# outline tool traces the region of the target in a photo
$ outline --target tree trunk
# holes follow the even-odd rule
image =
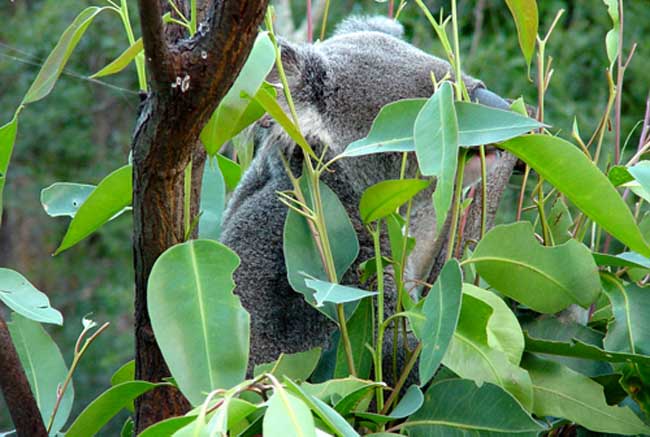
[[[141,108],[133,139],[133,192],[135,296],[136,379],[157,382],[170,375],[154,337],[147,308],[147,284],[150,272],[157,258],[167,249],[184,241],[184,171],[193,156],[192,216],[198,212],[198,198],[202,165],[205,159],[198,141],[201,130],[220,101],[231,86],[248,56],[264,14],[268,0],[213,0],[206,8],[205,3],[200,6],[206,18],[201,31],[192,38],[171,42],[165,35],[161,18],[166,0],[138,0],[145,53],[150,81],[150,91]],[[189,408],[188,402],[175,388],[161,388],[145,394],[136,401],[136,429],[138,433],[154,423],[167,418],[184,414]]]

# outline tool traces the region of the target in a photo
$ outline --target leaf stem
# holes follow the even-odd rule
[[[448,246],[446,256],[446,261],[450,260],[453,256],[456,234],[461,206],[461,200],[463,176],[466,161],[466,157],[468,150],[465,148],[461,148],[458,165],[456,172],[456,178],[454,198],[452,208],[452,215]]]
[[[376,265],[377,285],[377,322],[378,330],[375,347],[375,380],[378,382],[383,382],[383,341],[385,329],[384,322],[384,274],[383,263],[381,255],[381,219],[377,221],[377,227],[373,230],[369,228],[371,234],[373,238]],[[383,387],[378,387],[376,392],[377,400],[377,410],[381,411],[384,407]]]

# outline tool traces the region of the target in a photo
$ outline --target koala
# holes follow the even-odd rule
[[[354,17],[341,22],[332,37],[319,43],[297,45],[281,40],[281,56],[304,136],[318,155],[327,144],[326,160],[338,155],[352,142],[366,136],[375,117],[383,106],[401,99],[430,97],[434,90],[431,73],[439,80],[446,76],[455,79],[449,64],[422,51],[402,40],[403,27],[395,21],[379,17]],[[257,155],[231,198],[223,219],[221,240],[241,257],[241,265],[235,273],[236,293],[251,316],[251,350],[249,373],[254,365],[275,360],[282,353],[293,353],[327,345],[336,326],[289,286],[283,254],[283,230],[287,209],[278,199],[276,192],[292,189],[279,154],[286,156],[295,175],[300,175],[302,166],[302,152],[278,124],[256,126]],[[374,255],[373,244],[359,217],[358,207],[362,192],[382,180],[399,178],[402,156],[397,152],[338,160],[322,179],[338,196],[345,207],[359,237],[360,252],[356,262],[343,279],[343,283],[358,285],[357,266]],[[413,227],[418,243],[411,257],[416,260],[413,275],[422,278],[426,274],[423,269],[435,238],[435,222],[430,192],[417,198],[414,204]],[[487,90],[480,80],[463,74],[463,80],[472,99],[491,106],[507,108],[508,104],[497,95]],[[395,311],[396,291],[388,281],[385,293],[387,315]],[[414,175],[418,166],[413,158],[408,165],[409,174]],[[277,73],[271,72],[268,81],[278,82]]]

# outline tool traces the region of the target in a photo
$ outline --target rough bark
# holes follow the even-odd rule
[[[216,0],[200,4],[200,11],[205,13],[205,22],[200,25],[200,31],[192,38],[175,40],[166,35],[160,18],[167,2],[162,0],[139,0],[138,4],[151,89],[141,108],[133,139],[133,160],[134,194],[133,198],[134,234],[136,364],[136,378],[156,382],[168,376],[169,372],[154,338],[147,309],[147,283],[154,261],[168,248],[184,240],[183,194],[184,170],[194,155],[192,210],[197,212],[201,162],[205,159],[197,145],[200,131],[237,76],[250,51],[269,0],[242,0],[238,1]],[[175,388],[156,389],[136,400],[136,431],[139,432],[158,421],[185,413],[190,405]]]
[[[46,437],[47,433],[37,404],[16,350],[11,339],[5,320],[0,316],[0,388],[2,392],[18,436],[23,437]]]

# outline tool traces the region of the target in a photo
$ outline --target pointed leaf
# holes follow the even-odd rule
[[[650,427],[646,426],[630,409],[607,405],[602,386],[587,377],[557,363],[541,359],[531,355],[525,355],[522,365],[528,370],[533,382],[534,394],[535,398],[533,412],[539,416],[551,416],[560,417],[576,423],[592,431],[628,435],[646,434],[650,432]]]
[[[451,259],[445,265],[426,298],[423,306],[422,313],[426,318],[421,334],[423,346],[419,362],[420,387],[426,385],[434,375],[441,362],[454,333],[460,314],[462,290],[462,274],[457,260]]]
[[[81,206],[70,223],[66,233],[60,245],[55,252],[56,255],[80,242],[98,229],[112,218],[131,204],[132,200],[132,165],[126,165],[106,176]]]
[[[648,334],[650,330],[650,288],[639,286],[633,283],[624,285],[617,279],[608,275],[603,277],[603,283],[604,289],[612,305],[614,319],[608,326],[607,333],[604,343],[607,350],[637,354],[650,355],[650,338]]]
[[[380,111],[374,121],[367,137],[352,143],[348,146],[342,155],[347,157],[360,156],[377,153],[390,152],[406,152],[414,150],[413,133],[413,128],[416,118],[427,100],[423,99],[405,99],[384,106]]]
[[[355,415],[363,419],[371,421],[375,423],[382,424],[399,419],[405,418],[417,412],[422,406],[424,402],[424,396],[418,385],[411,385],[407,391],[389,415],[383,415],[372,413],[355,413]]]
[[[532,408],[533,397],[531,381],[526,371],[509,361],[505,353],[488,345],[487,326],[493,312],[492,308],[486,303],[467,294],[463,294],[461,313],[456,331],[443,358],[442,363],[461,378],[472,379],[478,384],[488,382],[499,385],[516,397],[523,406],[528,409]]]
[[[557,247],[545,247],[540,245],[534,237],[532,225],[527,222],[519,222],[511,225],[503,225],[495,227],[479,242],[470,260],[475,265],[480,276],[498,291],[539,312],[546,313],[556,313],[575,303],[586,307],[595,301],[601,291],[596,265],[590,252],[584,245],[573,239]]]
[[[92,401],[79,415],[70,427],[65,433],[66,437],[84,437],[97,434],[104,426],[124,408],[131,404],[136,398],[160,385],[143,381],[131,381],[110,388]]]
[[[650,258],[650,249],[626,204],[608,179],[588,157],[572,144],[559,138],[543,135],[527,135],[504,143],[499,146],[520,158],[553,185],[590,218],[603,227],[606,231],[636,252]]]
[[[264,110],[259,105],[241,95],[255,96],[261,88],[266,77],[274,65],[275,57],[273,45],[267,32],[260,32],[249,55],[247,60],[234,83],[213,114],[201,133],[201,140],[204,144],[209,155],[215,155],[220,147],[246,127],[264,114]],[[258,108],[254,111],[249,111],[252,105]]]
[[[432,385],[426,393],[424,405],[402,425],[412,437],[438,437],[470,435],[492,437],[500,435],[530,437],[536,436],[545,429],[530,416],[512,396],[498,386],[487,383],[479,387],[471,381],[458,379],[451,379]]]
[[[535,51],[536,39],[538,32],[538,28],[539,24],[537,2],[536,0],[506,0],[506,3],[514,19],[516,25],[520,47],[529,68]]]
[[[293,289],[304,295],[307,302],[316,307],[316,301],[314,297],[314,291],[305,284],[305,274],[317,279],[327,281],[327,275],[323,266],[319,252],[306,219],[295,211],[289,210],[286,218],[284,230],[284,253],[288,279]],[[321,181],[320,188],[326,226],[339,282],[357,257],[359,250],[358,238],[345,208],[334,192]],[[338,321],[335,304],[330,303],[316,308],[334,321]],[[302,191],[306,198],[308,206],[313,207],[308,182],[303,178],[301,182]],[[352,314],[358,303],[350,303],[345,305],[345,312],[348,319]]]
[[[515,112],[490,107],[474,103],[462,102],[455,102],[459,128],[459,143],[463,146],[476,146],[497,143],[513,138],[544,126],[537,121],[533,119]]]
[[[316,431],[313,418],[309,409],[302,400],[278,386],[268,402],[268,407],[265,414],[263,422],[263,427],[264,435],[272,436],[301,437],[316,437]]]
[[[3,200],[3,192],[6,181],[6,177],[17,133],[18,120],[17,113],[11,121],[0,128],[0,226],[2,222]]]
[[[420,112],[415,122],[414,129],[414,140],[417,159],[421,173],[427,176],[436,176],[436,189],[433,196],[436,216],[437,231],[440,232],[451,206],[458,159],[458,149],[459,143],[458,122],[454,105],[452,86],[449,82],[444,82],[437,92],[429,99]]]
[[[81,12],[62,34],[57,43],[42,66],[36,78],[30,87],[23,99],[23,104],[32,103],[45,97],[50,93],[63,70],[68,60],[79,41],[96,16],[104,10],[110,9],[108,7],[88,7]]]
[[[305,283],[307,286],[315,291],[314,297],[317,307],[321,307],[326,303],[330,303],[339,304],[358,301],[367,297],[376,296],[378,292],[371,292],[355,288],[313,279],[306,279]]]
[[[310,350],[293,354],[286,354],[282,353],[279,358],[275,362],[256,365],[254,369],[254,376],[269,373],[274,375],[279,378],[284,377],[299,381],[307,380],[311,376],[317,365],[321,355],[321,348],[314,348]]]
[[[363,223],[367,224],[385,217],[393,213],[402,205],[407,202],[424,189],[430,185],[430,181],[418,179],[404,179],[402,180],[389,180],[383,181],[368,188],[363,194],[359,206],[359,210]]]
[[[205,393],[220,388],[230,388],[244,379],[248,361],[249,341],[249,315],[241,305],[239,298],[233,294],[234,284],[232,274],[239,264],[239,257],[225,246],[212,240],[195,240],[171,247],[159,257],[152,269],[148,284],[148,307],[155,336],[164,358],[180,389],[194,406],[203,402]]]
[[[121,54],[116,59],[96,73],[91,76],[91,78],[97,78],[118,73],[124,69],[135,59],[137,55],[143,52],[144,48],[142,38],[140,38],[136,41]]]
[[[199,219],[199,238],[218,240],[221,232],[221,220],[226,204],[226,185],[219,166],[213,159],[206,159],[202,181],[200,202],[201,208],[201,215]]]
[[[608,13],[612,21],[612,29],[606,34],[606,49],[608,58],[612,67],[613,67],[619,55],[618,50],[620,34],[619,0],[603,0],[608,9]]]
[[[463,286],[463,293],[471,296],[482,301],[490,306],[493,312],[487,324],[487,344],[492,348],[503,351],[507,356],[510,362],[516,365],[520,363],[524,348],[524,336],[516,316],[503,300],[494,293],[475,286],[466,282]]]
[[[59,349],[56,344],[39,323],[32,321],[17,314],[13,314],[12,321],[7,324],[22,365],[39,408],[44,424],[48,423],[57,400],[57,393],[67,377],[68,369]],[[55,435],[65,424],[71,412],[74,398],[74,390],[71,382],[67,388],[62,398],[54,421],[51,430],[51,434]]]
[[[604,253],[593,253],[594,260],[596,261],[597,265],[602,266],[627,267],[645,269],[650,269],[650,259],[633,252],[625,252],[617,255],[613,255]]]
[[[197,419],[196,415],[192,415],[190,416],[182,416],[169,418],[156,423],[147,428],[138,435],[138,437],[152,437],[171,436],[177,431],[189,425]]]
[[[31,320],[39,322],[63,325],[63,317],[59,311],[51,307],[49,299],[45,294],[38,290],[22,275],[16,271],[4,268],[0,268],[0,300],[4,302],[7,306],[17,313]]]
[[[226,184],[228,191],[234,191],[238,184],[241,178],[242,174],[242,170],[239,164],[220,154],[217,154],[216,157],[218,164]]]

